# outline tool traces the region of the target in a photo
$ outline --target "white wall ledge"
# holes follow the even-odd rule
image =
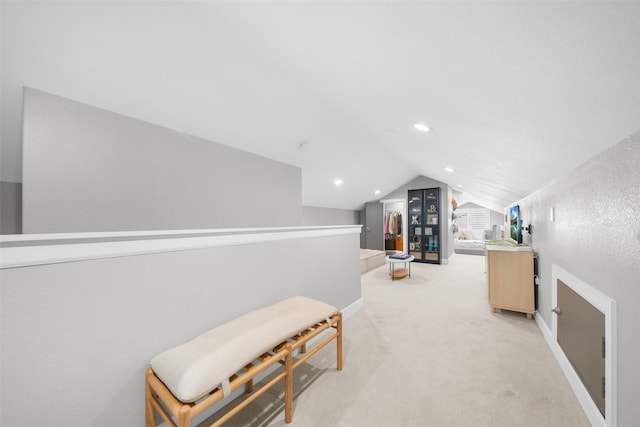
[[[73,233],[49,234],[14,235],[0,236],[0,269],[13,268],[87,260],[189,250],[216,247],[231,246],[299,239],[354,234],[360,234],[362,225],[349,225],[345,226],[327,226],[213,229],[115,232]]]

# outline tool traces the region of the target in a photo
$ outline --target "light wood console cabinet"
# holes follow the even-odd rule
[[[503,309],[525,313],[530,317],[535,313],[534,283],[534,270],[533,253],[530,248],[487,245],[487,275],[489,298],[489,303],[493,312],[497,309]]]

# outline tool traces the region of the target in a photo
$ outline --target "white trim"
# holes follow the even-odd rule
[[[551,331],[537,313],[536,321],[563,371],[590,422],[593,426],[612,427],[617,427],[617,348],[616,305],[615,301],[553,263],[552,267],[551,282],[552,297],[551,308],[557,307],[557,280],[559,279],[605,315],[605,376],[606,380],[605,389],[605,417],[603,417],[575,370],[557,342],[557,315],[552,313],[552,326]]]
[[[343,309],[342,312],[343,320],[348,318],[364,307],[364,301],[362,297],[357,300]]]
[[[194,230],[178,230],[127,232],[81,233],[18,235],[0,236],[0,269],[108,258],[219,247],[243,245],[268,242],[353,234],[361,234],[361,225],[343,226],[291,227]]]

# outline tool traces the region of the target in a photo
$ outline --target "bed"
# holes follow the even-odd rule
[[[457,254],[461,254],[484,255],[485,253],[486,240],[484,238],[485,234],[485,230],[461,230],[455,234],[454,245],[456,255]]]

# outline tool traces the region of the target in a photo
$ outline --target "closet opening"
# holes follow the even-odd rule
[[[383,205],[383,246],[385,251],[392,251],[407,252],[406,247],[406,225],[404,216],[405,208],[405,200],[398,199],[392,200],[380,200]]]

